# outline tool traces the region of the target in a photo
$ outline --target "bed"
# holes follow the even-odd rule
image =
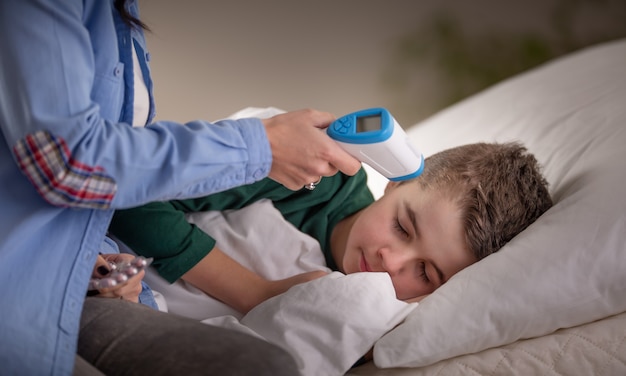
[[[183,284],[168,285],[152,272],[145,277],[164,297],[166,308],[213,324],[239,328],[290,350],[304,375],[439,375],[460,374],[483,375],[626,375],[626,170],[626,39],[589,47],[512,78],[467,99],[408,129],[411,140],[426,156],[451,146],[480,141],[522,141],[542,164],[556,205],[495,254],[460,272],[422,302],[409,304],[395,300],[389,279],[380,273],[358,273],[347,276],[335,272],[321,279],[295,287],[283,294],[267,301],[243,317],[216,302],[206,303],[200,292]],[[246,221],[272,223],[272,203],[262,202],[248,212],[200,213],[187,218],[197,224],[222,222],[224,241],[239,249],[254,237],[289,238],[284,231],[270,236],[261,229],[256,235]],[[280,245],[293,250],[302,271],[324,268],[315,254],[315,243],[295,237],[292,243]],[[245,254],[230,254],[244,264],[263,269],[259,273],[279,278],[284,271],[280,255],[267,266]],[[368,168],[369,185],[377,197],[387,181]],[[276,109],[246,109],[234,116],[271,115]],[[351,368],[355,361],[373,345],[373,361]]]

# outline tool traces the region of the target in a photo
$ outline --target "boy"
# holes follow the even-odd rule
[[[366,184],[366,177],[363,170],[353,177],[340,174],[322,179],[314,190],[291,191],[268,179],[251,185],[196,199],[154,203],[133,209],[116,212],[111,227],[112,233],[140,255],[156,258],[153,263],[160,275],[171,283],[181,278],[244,314],[261,302],[286,290],[293,285],[323,276],[324,272],[309,272],[278,281],[269,281],[244,268],[223,253],[211,237],[186,221],[184,213],[200,211],[237,209],[264,198],[270,199],[283,216],[296,227],[319,241],[328,266],[347,274],[357,272],[388,272],[399,300],[415,300],[432,292],[457,272],[494,252],[533,222],[552,205],[545,180],[541,174],[539,162],[518,143],[496,144],[478,143],[445,150],[426,159],[424,172],[419,178],[403,182],[390,182],[381,198],[375,202]]]

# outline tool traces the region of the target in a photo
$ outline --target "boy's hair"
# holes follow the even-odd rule
[[[495,252],[527,227],[552,206],[552,201],[548,191],[548,184],[541,172],[541,167],[533,155],[519,143],[480,143],[461,146],[442,151],[427,158],[422,175],[416,179],[423,189],[435,189],[455,201],[460,209],[465,233],[465,240],[468,247],[479,260]]]

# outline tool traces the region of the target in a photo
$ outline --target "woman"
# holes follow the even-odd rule
[[[87,348],[97,340],[118,339],[119,344],[108,350],[123,349],[131,354],[98,359],[98,367],[109,373],[120,367],[135,367],[149,373],[149,366],[167,373],[167,360],[174,360],[174,366],[195,366],[209,373],[236,373],[238,368],[255,367],[255,374],[278,374],[277,364],[286,359],[283,352],[229,332],[213,331],[211,327],[186,322],[176,330],[179,341],[202,331],[194,340],[194,348],[204,351],[197,364],[177,357],[194,353],[175,341],[154,340],[167,338],[160,326],[177,326],[180,319],[168,316],[165,324],[139,331],[137,335],[118,337],[117,328],[136,328],[131,322],[151,322],[162,319],[154,310],[118,299],[84,299],[98,253],[113,253],[104,237],[114,209],[133,207],[153,201],[200,196],[260,180],[267,176],[294,190],[340,170],[350,175],[357,173],[359,163],[336,146],[319,128],[324,128],[334,119],[330,114],[314,111],[297,111],[266,120],[248,119],[215,123],[196,121],[184,125],[165,121],[153,122],[155,112],[147,51],[135,1],[69,0],[9,0],[0,2],[0,178],[0,204],[0,283],[3,303],[0,309],[0,362],[7,374],[72,374],[81,317],[98,329],[88,334],[81,328],[80,348]],[[143,351],[145,340],[162,346],[156,351]],[[232,348],[239,348],[240,361],[232,359]]]

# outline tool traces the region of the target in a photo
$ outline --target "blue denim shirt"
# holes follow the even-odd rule
[[[210,123],[199,121],[182,124],[165,121],[153,122],[154,104],[151,109],[149,125],[144,128],[131,128],[133,83],[131,43],[135,43],[146,82],[152,94],[147,49],[142,31],[130,28],[121,21],[110,0],[2,0],[0,5],[0,212],[0,363],[3,374],[45,375],[70,375],[73,369],[82,306],[97,254],[103,244],[113,210],[141,205],[151,201],[201,196],[259,180],[268,174],[271,164],[271,151],[262,123],[257,119]],[[130,11],[137,15],[136,2],[130,1]]]

